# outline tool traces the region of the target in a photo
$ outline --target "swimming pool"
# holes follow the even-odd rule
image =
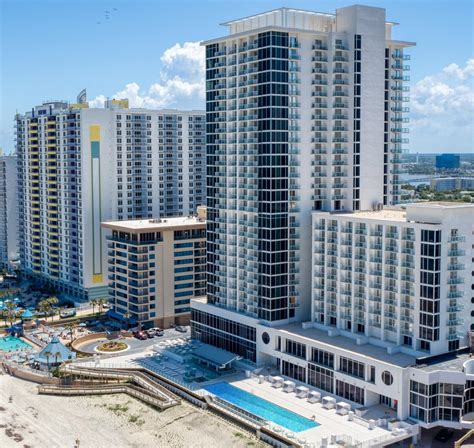
[[[23,340],[13,336],[6,336],[1,338],[0,339],[0,351],[10,352],[17,351],[22,349],[31,348],[31,345],[23,341]]]
[[[298,432],[317,427],[319,424],[309,419],[256,396],[236,387],[224,382],[209,385],[204,387],[204,389],[228,402],[237,406],[259,417],[272,422],[289,430],[294,432]]]

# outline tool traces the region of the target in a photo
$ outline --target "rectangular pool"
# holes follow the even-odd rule
[[[13,336],[6,336],[0,338],[0,351],[9,352],[17,351],[22,349],[31,348],[31,345],[25,342],[21,339]]]
[[[293,432],[298,432],[317,427],[319,424],[309,419],[270,402],[229,384],[224,382],[204,386],[204,389],[211,393],[228,402],[241,408],[246,411],[266,420],[270,421]]]

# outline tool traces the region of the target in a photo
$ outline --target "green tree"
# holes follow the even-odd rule
[[[19,317],[19,313],[20,312],[16,311],[16,307],[15,303],[11,302],[7,302],[5,306],[6,308],[7,316],[7,320],[10,324],[11,327],[16,321]]]
[[[48,351],[47,350],[44,354],[47,360],[47,361],[48,371],[50,367],[50,358],[52,354],[52,353]]]
[[[98,305],[98,299],[91,299],[90,302],[91,307],[92,305],[93,314],[95,314],[95,309]]]
[[[0,319],[4,320],[5,327],[7,325],[8,321],[8,313],[6,309],[2,309],[1,311],[0,309]]]
[[[60,355],[60,352],[58,351],[56,351],[53,355],[55,359],[55,365],[59,364],[58,363],[58,359]]]
[[[55,318],[54,317],[54,306],[58,304],[59,301],[57,297],[53,295],[46,299],[50,305],[50,307],[49,311],[51,315],[51,319]]]
[[[74,335],[74,332],[77,327],[77,322],[71,322],[65,326],[65,328],[69,333],[69,335],[71,340],[71,344],[72,344]]]
[[[100,298],[98,299],[97,300],[97,304],[99,308],[99,313],[102,313],[103,311],[104,306],[108,303],[108,300],[105,298]]]
[[[37,308],[38,312],[43,313],[45,314],[46,318],[51,313],[52,309],[52,305],[49,299],[43,299],[38,303]]]

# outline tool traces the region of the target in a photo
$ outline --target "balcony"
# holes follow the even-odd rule
[[[455,249],[448,251],[448,257],[454,257],[463,256],[465,255],[465,251],[460,249]]]
[[[456,318],[458,319],[451,319],[447,320],[447,326],[455,326],[462,325],[464,321],[460,318]]]
[[[463,284],[464,282],[464,278],[460,277],[452,277],[454,278],[449,278],[447,281],[448,284],[451,285]]]
[[[465,236],[459,235],[453,235],[448,238],[448,242],[451,243],[460,242],[464,242],[466,240]]]
[[[448,266],[448,270],[451,271],[457,271],[466,269],[464,264],[451,264],[449,265]]]

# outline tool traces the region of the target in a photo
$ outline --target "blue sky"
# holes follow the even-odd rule
[[[271,0],[238,1],[234,0],[115,1],[85,0],[0,0],[1,57],[0,62],[0,146],[9,153],[13,146],[13,117],[16,111],[23,112],[47,99],[64,99],[72,101],[82,88],[87,87],[88,95],[98,106],[105,97],[130,96],[134,104],[152,107],[203,108],[202,77],[202,51],[196,42],[225,34],[227,30],[218,24],[229,20],[283,6],[329,12],[356,2],[334,0],[296,1],[288,0],[283,3]],[[395,38],[417,42],[417,47],[411,50],[412,121],[409,146],[411,152],[472,152],[474,145],[474,78],[473,34],[474,1],[470,0],[379,0],[360,3],[387,8],[387,20],[401,22],[395,29]],[[107,20],[105,10],[110,12]]]

